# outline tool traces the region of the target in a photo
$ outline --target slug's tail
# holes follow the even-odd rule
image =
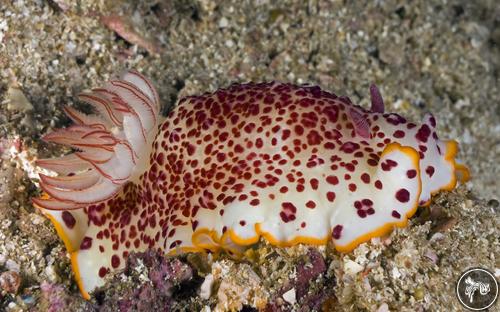
[[[360,244],[373,238],[385,235],[395,227],[403,227],[407,225],[407,221],[416,211],[422,187],[420,173],[418,152],[412,147],[393,142],[389,144],[383,149],[377,167],[366,167],[365,178],[361,178],[364,183],[359,185],[351,214],[355,211],[356,222],[352,222],[353,216],[345,213],[336,215],[330,220],[333,226],[332,233],[336,249],[341,252],[350,252]],[[336,231],[335,224],[343,225]],[[360,227],[364,231],[359,231]]]
[[[44,193],[41,197],[32,199],[34,204],[52,221],[59,235],[72,255],[72,262],[82,294],[88,299],[88,291],[101,282],[97,278],[83,282],[79,276],[97,276],[96,272],[86,272],[85,265],[79,266],[77,261],[84,249],[89,256],[85,262],[94,257],[95,261],[110,261],[104,257],[95,257],[98,253],[89,253],[89,250],[99,250],[96,245],[90,248],[89,239],[96,236],[96,228],[109,217],[111,202],[119,201],[123,194],[132,193],[133,183],[126,182],[136,182],[148,167],[152,143],[158,131],[159,117],[159,101],[158,96],[150,81],[136,71],[128,71],[118,80],[111,80],[102,87],[80,95],[79,98],[93,107],[95,114],[88,115],[80,112],[71,107],[64,108],[67,114],[75,123],[67,128],[57,130],[44,136],[44,141],[63,144],[75,149],[74,153],[57,158],[37,160],[36,165],[56,173],[52,176],[40,174],[40,185]],[[118,208],[125,210],[121,203]]]

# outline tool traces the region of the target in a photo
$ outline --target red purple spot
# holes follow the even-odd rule
[[[370,178],[369,174],[365,173],[363,173],[360,178],[361,178],[362,181],[367,184],[370,183]]]
[[[225,153],[219,152],[221,153],[217,153],[216,157],[219,162],[223,162],[225,159],[226,158]]]
[[[199,222],[198,220],[194,220],[192,223],[192,230],[195,231],[198,226]]]
[[[406,174],[407,174],[407,177],[411,179],[415,178],[417,174],[416,170],[412,169],[408,170]]]
[[[426,171],[426,173],[430,176],[428,177],[432,177],[435,171],[434,167],[432,166],[428,166],[425,171]]]
[[[331,142],[328,142],[324,144],[324,148],[327,149],[333,149],[335,148],[335,144]]]
[[[240,144],[236,144],[238,145],[235,145],[234,149],[236,153],[243,153],[244,149]]]
[[[86,250],[91,248],[92,246],[92,238],[85,236],[83,239],[81,244],[80,247],[81,250]]]
[[[312,130],[308,133],[307,137],[308,145],[312,146],[321,144],[323,138],[317,131],[313,130]]]
[[[355,201],[354,203],[354,207],[358,210],[362,208],[362,203],[359,201]]]
[[[434,117],[435,116],[430,116],[429,121],[432,127],[436,127],[436,121]]]
[[[257,138],[255,144],[256,147],[258,148],[262,148],[263,146],[263,140],[261,138]]]
[[[401,217],[400,213],[395,210],[393,210],[391,215],[395,218],[400,219]]]
[[[403,138],[405,136],[405,132],[401,130],[396,130],[393,134],[394,137],[397,138]]]
[[[375,211],[373,207],[373,201],[369,199],[363,199],[360,201],[356,201],[354,202],[354,206],[357,211],[358,215],[363,218],[367,216],[367,215],[371,215],[375,213]]]
[[[381,166],[382,170],[386,171],[390,171],[392,168],[397,166],[399,164],[395,161],[390,159],[385,160],[387,161],[381,163]]]
[[[373,201],[369,199],[362,199],[361,203],[364,205],[368,206],[372,206],[373,205]]]
[[[353,152],[360,148],[360,145],[354,142],[345,142],[340,148],[340,150],[348,154]]]
[[[335,239],[340,239],[342,233],[343,227],[342,225],[336,225],[333,229],[332,233],[332,237]]]
[[[284,129],[286,130],[283,130],[282,135],[282,139],[283,141],[290,137],[291,133],[292,132],[288,129]]]
[[[283,211],[281,211],[280,214],[280,216],[283,222],[287,223],[295,220],[296,218],[295,214]]]
[[[405,189],[403,188],[397,191],[395,196],[397,200],[403,203],[404,203],[408,202],[410,197],[410,193]]]
[[[354,172],[355,170],[355,166],[353,164],[349,163],[347,164],[345,164],[345,168],[347,171]]]
[[[310,200],[305,204],[307,208],[314,209],[316,206],[315,202]]]
[[[282,219],[285,223],[295,220],[295,214],[297,211],[297,209],[294,204],[293,204],[289,202],[285,202],[281,204],[281,207],[283,207],[283,211],[280,212],[281,221]]]
[[[337,185],[339,182],[338,178],[335,176],[328,176],[326,179],[327,183],[334,185]]]
[[[331,202],[333,202],[334,201],[336,196],[335,192],[327,192],[326,197],[327,195],[327,200]]]
[[[120,260],[118,256],[117,255],[113,255],[111,258],[111,264],[113,268],[118,268],[120,264]]]
[[[304,133],[304,128],[300,125],[296,125],[294,129],[296,134],[300,136],[301,135]]]
[[[319,181],[315,178],[313,178],[310,180],[310,184],[313,190],[317,190],[319,185]]]
[[[296,213],[297,209],[296,208],[293,204],[294,203],[288,202],[283,202],[282,205],[283,209],[286,210],[287,210],[293,213]]]
[[[108,270],[106,268],[102,267],[101,267],[98,272],[99,277],[104,278],[105,276],[108,272]]]
[[[401,123],[405,123],[406,121],[406,119],[399,115],[394,113],[389,113],[391,114],[384,114],[385,119],[386,117],[387,122],[395,126],[399,125]]]
[[[63,211],[62,214],[62,218],[66,226],[70,229],[71,229],[75,226],[76,222],[76,220],[71,213],[67,211]]]
[[[156,159],[157,163],[161,166],[163,166],[164,162],[164,154],[160,152],[157,156]]]
[[[429,126],[425,124],[420,127],[415,136],[417,139],[418,140],[425,143],[428,139],[431,133],[431,130]]]

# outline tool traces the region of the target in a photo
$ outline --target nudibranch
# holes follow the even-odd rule
[[[436,133],[436,119],[428,113],[420,124],[413,123],[394,113],[385,113],[382,97],[375,85],[370,88],[372,106],[369,110],[353,104],[347,97],[338,97],[315,86],[300,86],[279,82],[236,84],[212,93],[181,98],[166,119],[162,120],[158,94],[150,81],[136,71],[128,71],[120,79],[109,81],[102,87],[80,95],[80,99],[94,107],[94,114],[84,114],[69,106],[64,109],[75,124],[45,135],[44,140],[70,146],[76,152],[58,158],[37,160],[37,165],[58,174],[53,176],[40,174],[40,185],[45,195],[32,200],[52,222],[71,255],[72,266],[82,294],[88,299],[90,291],[104,283],[104,278],[110,271],[123,268],[129,252],[151,248],[170,253],[224,250],[231,254],[240,255],[246,246],[256,243],[261,236],[273,245],[286,246],[302,243],[320,245],[332,239],[337,251],[346,252],[373,237],[384,235],[395,226],[404,227],[419,205],[426,205],[434,192],[453,189],[459,178],[468,178],[467,168],[455,161],[457,142],[440,140]]]

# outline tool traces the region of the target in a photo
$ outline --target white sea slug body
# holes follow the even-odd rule
[[[467,176],[467,168],[455,163],[456,142],[437,139],[435,119],[428,113],[421,124],[411,123],[399,115],[386,113],[378,89],[371,87],[372,107],[369,111],[353,104],[345,97],[339,97],[313,86],[299,86],[275,82],[238,84],[206,94],[181,99],[165,120],[160,121],[158,96],[151,82],[133,70],[119,79],[80,97],[95,108],[96,115],[84,115],[71,108],[66,110],[77,125],[48,134],[44,139],[73,146],[79,151],[61,158],[40,160],[39,165],[60,174],[56,177],[41,176],[41,187],[48,196],[33,200],[54,223],[72,256],[72,262],[82,294],[87,297],[89,291],[100,285],[108,272],[123,267],[129,252],[155,248],[167,253],[225,249],[229,253],[238,254],[262,236],[274,245],[287,246],[300,243],[324,244],[332,238],[337,250],[346,252],[372,237],[383,235],[395,226],[404,226],[419,204],[426,204],[435,191],[452,189],[456,183],[456,170]]]

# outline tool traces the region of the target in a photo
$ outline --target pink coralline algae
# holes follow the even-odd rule
[[[371,238],[385,234],[395,226],[403,227],[418,207],[428,203],[433,193],[454,188],[458,177],[468,178],[467,168],[455,161],[457,142],[440,140],[436,132],[436,119],[428,113],[420,124],[410,122],[398,114],[384,112],[383,100],[375,85],[370,88],[372,104],[370,110],[355,105],[346,97],[338,97],[315,86],[300,86],[278,82],[238,84],[206,94],[181,98],[165,120],[160,115],[159,98],[151,82],[136,71],[129,71],[120,79],[107,82],[104,86],[80,95],[80,99],[93,106],[95,114],[86,115],[68,106],[65,110],[75,125],[45,135],[44,140],[71,146],[76,152],[59,158],[38,160],[37,165],[56,172],[57,176],[39,175],[44,196],[32,200],[52,221],[70,253],[77,281],[83,295],[89,299],[88,292],[103,284],[105,276],[111,271],[123,268],[129,254],[150,248],[167,253],[195,252],[223,250],[236,257],[262,237],[275,246],[289,246],[301,243],[320,245],[332,240],[338,251],[347,252]]]
[[[43,282],[40,287],[41,292],[43,297],[42,305],[45,305],[46,311],[51,312],[65,311],[69,311],[73,303],[74,303],[64,287],[60,285]],[[73,309],[75,306],[73,304]]]
[[[297,303],[300,308],[299,311],[320,311],[326,301],[334,296],[335,278],[329,276],[326,279],[327,269],[327,264],[321,254],[315,249],[311,248],[307,254],[307,261],[302,261],[297,264],[295,277],[285,282],[281,290],[276,293],[267,305],[265,309],[266,312],[274,312],[289,311],[291,306],[283,302],[282,298],[284,293],[290,290],[295,291]],[[320,289],[311,289],[309,285],[322,275],[325,277],[326,281]]]
[[[174,293],[175,288],[184,284],[186,289],[192,288],[189,283],[193,277],[193,271],[188,265],[175,258],[168,259],[162,255],[164,254],[150,250],[143,253],[133,253],[128,257],[123,274],[127,277],[127,282],[123,284],[123,278],[119,275],[114,277],[112,286],[121,282],[122,286],[117,289],[116,287],[100,289],[97,292],[101,302],[95,308],[101,312],[112,311],[119,311],[123,312],[132,311],[170,311],[176,297],[179,298],[179,292],[184,288],[181,287]]]

